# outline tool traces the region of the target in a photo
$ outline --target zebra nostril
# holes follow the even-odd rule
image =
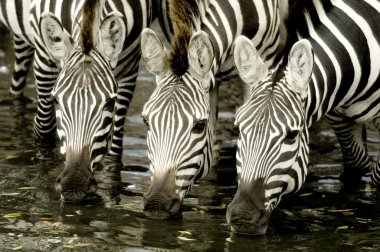
[[[180,208],[181,204],[180,198],[176,197],[172,199],[171,204],[168,210],[169,210],[169,213],[173,215],[173,214],[177,214]]]

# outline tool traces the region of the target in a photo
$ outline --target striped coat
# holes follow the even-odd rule
[[[159,218],[164,218],[178,215],[182,201],[195,181],[207,175],[211,167],[213,159],[214,132],[217,114],[218,86],[220,82],[219,75],[226,76],[234,74],[234,68],[231,53],[234,40],[241,34],[248,36],[258,48],[267,65],[271,65],[279,59],[278,55],[284,47],[286,38],[284,23],[287,17],[287,2],[274,0],[269,1],[253,0],[248,1],[208,0],[204,1],[192,0],[181,1],[177,0],[166,1],[169,15],[167,19],[163,18],[163,23],[170,23],[173,28],[170,47],[167,51],[155,32],[149,29],[143,30],[141,46],[143,59],[149,71],[155,75],[157,82],[157,88],[144,106],[143,117],[148,129],[148,153],[151,163],[152,183],[144,198],[144,208],[147,215]]]
[[[274,70],[268,70],[258,55],[253,44],[248,39],[240,38],[235,45],[235,61],[241,77],[249,85],[250,95],[246,102],[236,111],[236,123],[239,127],[240,134],[237,146],[237,168],[239,185],[236,195],[227,210],[227,220],[233,231],[248,234],[265,234],[271,212],[281,201],[284,196],[298,191],[305,181],[308,163],[308,128],[314,123],[324,117],[328,120],[339,140],[343,154],[344,168],[342,180],[348,183],[360,180],[361,176],[372,170],[372,182],[379,185],[380,179],[379,161],[375,168],[371,168],[363,136],[363,123],[372,121],[380,132],[380,26],[380,1],[376,0],[357,1],[353,0],[312,0],[294,2],[293,11],[289,15],[289,32],[288,48],[292,48],[282,63]]]
[[[98,28],[102,23],[109,35],[100,30],[105,37],[99,38],[95,34],[93,43],[88,50],[83,48],[92,36],[83,39],[84,30],[91,29],[83,25],[83,6],[87,1],[90,7],[95,5],[96,1],[86,0],[63,1],[59,0],[38,0],[26,1],[10,0],[0,2],[0,21],[10,28],[14,35],[16,54],[15,71],[11,89],[11,94],[20,95],[25,82],[27,70],[34,56],[34,69],[38,98],[38,110],[35,119],[34,130],[36,137],[47,140],[55,136],[56,126],[61,140],[61,149],[62,153],[73,150],[81,152],[80,156],[87,156],[84,160],[75,161],[76,167],[78,163],[84,169],[83,178],[83,185],[74,185],[86,191],[90,181],[93,185],[92,173],[97,163],[107,152],[120,159],[122,152],[122,144],[125,116],[134,91],[138,70],[140,55],[140,35],[142,30],[151,24],[155,16],[152,0],[128,0],[102,1],[104,7],[93,21]],[[104,121],[100,128],[78,121],[78,117],[72,117],[72,112],[86,111],[95,118],[103,111],[96,106],[81,110],[75,109],[68,98],[57,101],[59,85],[67,85],[66,94],[70,95],[69,90],[74,90],[79,86],[74,83],[80,79],[73,80],[72,71],[66,69],[74,69],[79,67],[73,54],[81,54],[95,60],[103,73],[101,77],[105,77],[107,89],[114,89],[111,96],[107,93],[98,96],[88,93],[88,97],[94,98],[96,104],[101,105],[106,99],[113,98],[105,105],[105,110],[111,110],[111,119]],[[108,45],[100,42],[117,37],[121,40],[110,44],[121,48],[116,55],[111,55],[116,48],[104,49]],[[71,155],[66,155],[66,165],[65,170],[58,180],[58,188],[63,187],[60,183],[70,170],[77,169],[69,167]],[[74,194],[71,199],[78,201],[87,194]],[[117,29],[123,27],[122,34],[115,32],[114,24],[118,24]],[[68,179],[65,183],[69,185],[73,183],[73,179]],[[60,122],[56,125],[56,115],[60,117]],[[72,139],[83,139],[80,144]],[[75,128],[79,123],[83,130]],[[77,143],[75,147],[69,145],[73,142]],[[106,20],[111,14],[112,18]],[[63,118],[69,122],[63,122]],[[87,12],[92,13],[97,10]]]

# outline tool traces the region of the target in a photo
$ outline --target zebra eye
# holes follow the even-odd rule
[[[292,130],[288,132],[286,136],[285,140],[290,141],[294,141],[298,135],[299,133],[299,131],[297,130]]]
[[[192,129],[193,134],[194,133],[197,133],[198,134],[203,132],[206,126],[206,119],[202,119],[202,120],[197,121],[194,125]]]
[[[146,117],[143,116],[143,118],[142,116],[143,122],[146,126],[149,131],[150,126],[148,120],[147,121]]]
[[[112,112],[114,111],[115,99],[108,99],[105,104],[104,106],[104,110],[109,111],[107,112]]]

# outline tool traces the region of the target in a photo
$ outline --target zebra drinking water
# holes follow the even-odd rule
[[[323,117],[327,119],[337,135],[341,145],[345,170],[342,178],[346,181],[359,180],[361,176],[370,171],[370,164],[362,136],[362,123],[372,121],[380,132],[380,45],[380,31],[379,27],[380,17],[380,1],[376,0],[359,1],[351,0],[314,0],[299,2],[299,10],[294,17],[297,23],[293,23],[298,40],[291,49],[287,60],[275,70],[269,71],[260,58],[252,43],[247,38],[241,37],[235,42],[234,57],[240,77],[248,84],[251,91],[249,97],[236,113],[236,123],[240,131],[237,147],[237,160],[238,188],[234,198],[227,208],[227,221],[235,232],[247,234],[264,234],[267,228],[270,214],[284,196],[298,191],[304,182],[307,174],[308,156],[308,127]],[[372,172],[372,182],[379,185],[379,160],[376,167]]]
[[[236,37],[243,34],[251,38],[257,47],[268,66],[272,65],[284,45],[285,36],[283,23],[287,16],[287,3],[283,1],[261,1],[256,0],[244,1],[212,0],[208,1],[188,0],[184,1],[168,0],[169,19],[173,28],[173,34],[170,49],[168,53],[154,31],[147,29],[143,31],[141,41],[142,57],[148,70],[156,76],[157,87],[143,108],[143,119],[148,128],[147,139],[151,174],[151,185],[148,191],[144,196],[144,211],[149,216],[157,218],[167,218],[179,214],[182,201],[195,181],[203,177],[208,173],[213,161],[212,149],[214,141],[214,131],[217,113],[218,87],[220,80],[216,82],[216,73],[224,76],[233,73],[233,62],[230,54],[232,45]]]
[[[44,139],[54,136],[57,122],[58,135],[61,140],[61,152],[66,155],[65,169],[57,179],[57,187],[65,200],[78,202],[97,189],[92,173],[98,162],[107,152],[120,159],[122,152],[123,128],[127,109],[132,98],[136,80],[140,55],[139,45],[141,30],[151,24],[153,17],[153,0],[120,0],[110,1],[78,0],[74,1],[48,0],[20,1],[12,0],[0,2],[0,19],[14,32],[16,55],[15,71],[11,90],[11,94],[20,94],[25,81],[27,69],[35,50],[34,65],[38,98],[38,110],[35,120],[34,130],[37,137]]]

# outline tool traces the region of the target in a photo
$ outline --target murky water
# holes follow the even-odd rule
[[[153,77],[142,68],[138,81],[136,94],[128,113],[122,166],[107,159],[96,174],[99,185],[99,197],[103,200],[82,205],[62,205],[54,188],[54,181],[64,165],[58,148],[44,147],[34,141],[32,130],[33,117],[36,110],[35,93],[32,78],[26,89],[24,99],[12,100],[8,95],[13,56],[9,35],[1,34],[0,39],[0,245],[0,251],[63,251],[73,249],[84,251],[278,251],[343,251],[380,250],[380,195],[378,191],[364,186],[358,189],[344,188],[337,178],[342,168],[340,149],[333,134],[324,123],[319,124],[312,136],[312,145],[309,181],[300,192],[286,201],[273,213],[267,235],[259,237],[248,237],[231,234],[225,219],[225,207],[231,200],[236,189],[234,162],[234,149],[236,130],[233,126],[233,113],[239,100],[227,90],[235,85],[224,86],[221,95],[218,145],[219,157],[215,168],[207,178],[193,188],[184,203],[183,220],[161,221],[146,219],[140,210],[141,196],[149,187],[149,177],[145,129],[140,118],[142,107],[154,88]],[[371,158],[376,159],[378,140],[376,131],[371,130],[368,135]]]

